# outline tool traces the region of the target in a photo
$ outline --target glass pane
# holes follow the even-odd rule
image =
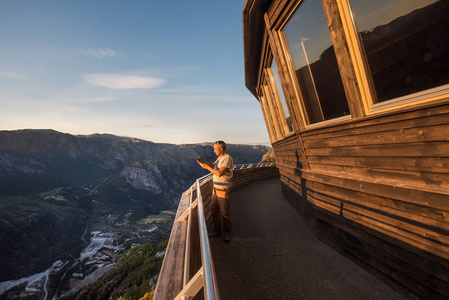
[[[314,123],[339,117],[349,114],[349,110],[332,43],[321,1],[303,0],[286,24],[283,29],[284,34],[294,67],[297,80],[310,123]]]
[[[274,59],[272,61],[271,67],[273,76],[279,96],[279,97],[281,104],[286,120],[288,127],[289,132],[293,131],[291,118],[290,115],[285,97],[282,87],[280,79]]]
[[[449,1],[425,0],[351,0],[350,4],[352,8],[360,42],[368,65],[367,69],[371,76],[375,102],[380,102],[440,86],[449,83]]]

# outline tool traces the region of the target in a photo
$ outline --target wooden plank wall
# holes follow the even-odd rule
[[[284,195],[298,211],[304,215],[319,237],[409,297],[427,299],[443,299],[449,295],[449,104],[441,104],[419,109],[410,109],[341,125],[304,131],[296,138],[290,137],[273,145],[280,172]],[[309,167],[297,168],[296,152],[301,138]]]

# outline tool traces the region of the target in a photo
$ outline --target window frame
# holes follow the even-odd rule
[[[307,111],[305,105],[305,101],[298,83],[296,79],[293,62],[291,56],[283,29],[286,24],[287,23],[303,1],[304,0],[299,0],[291,7],[285,17],[277,28],[273,30],[275,34],[279,37],[280,45],[280,49],[288,66],[288,73],[289,79],[293,85],[294,90],[296,98],[299,108],[303,123],[305,129],[307,129],[324,126],[325,125],[331,124],[353,119],[351,110],[349,114],[344,116],[322,121],[314,123],[310,123]],[[347,100],[349,107],[349,99],[345,99]],[[332,44],[335,48],[335,46],[332,40]]]
[[[350,5],[349,0],[336,0],[343,25],[344,32],[348,45],[349,50],[357,79],[362,101],[363,107],[367,116],[393,110],[439,100],[449,97],[449,84],[444,85],[418,92],[391,99],[378,103],[374,103],[374,97],[375,89],[372,82],[371,76],[364,52],[363,47],[360,43],[353,14]]]
[[[280,92],[276,83],[272,67],[273,63],[276,64],[272,52],[269,56],[268,65],[267,64],[264,71],[268,84],[269,88],[270,88],[273,95],[274,101],[276,101],[276,105],[278,110],[278,114],[280,117],[283,130],[283,136],[285,137],[290,135],[294,131],[293,127],[292,114],[288,105],[286,96],[283,90],[280,91],[283,93],[285,101],[286,101],[287,109],[289,113],[290,120],[292,123],[292,130],[289,128],[282,103],[280,97]],[[278,71],[279,81],[281,77],[280,75],[278,67],[279,66],[275,65],[276,69]],[[282,85],[281,88],[282,90]]]
[[[273,126],[273,121],[271,117],[271,114],[268,107],[267,106],[266,99],[264,95],[259,95],[259,100],[262,112],[266,125],[271,144],[278,140],[277,139],[276,133],[274,131]]]
[[[262,94],[266,102],[271,118],[273,126],[275,130],[276,136],[276,141],[280,140],[284,138],[283,131],[283,127],[279,119],[278,109],[275,105],[277,104],[273,101],[273,96],[270,88],[268,85],[268,81],[267,83],[266,78],[264,78],[262,82]]]

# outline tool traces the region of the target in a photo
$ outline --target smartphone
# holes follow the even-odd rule
[[[203,164],[207,162],[201,157],[198,157],[197,160],[199,163],[203,163]]]

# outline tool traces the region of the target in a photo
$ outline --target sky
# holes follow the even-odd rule
[[[180,144],[188,143],[212,142],[218,140],[239,144],[270,144],[259,103],[245,87],[243,54],[242,15],[243,0],[216,1],[212,0],[167,1],[153,0],[1,0],[0,5],[0,130],[33,129],[51,129],[72,134],[106,133],[143,139],[149,141]]]

